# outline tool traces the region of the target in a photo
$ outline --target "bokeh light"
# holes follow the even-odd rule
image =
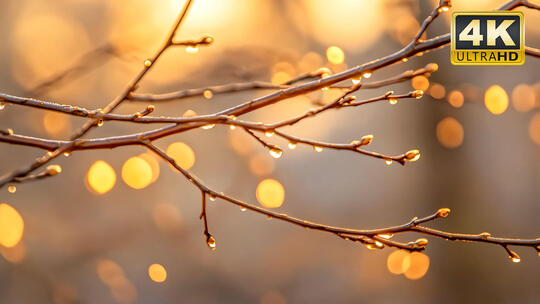
[[[158,264],[153,264],[149,266],[148,270],[148,274],[151,280],[155,282],[163,282],[167,279],[167,274],[166,270],[162,265]]]
[[[530,137],[532,140],[534,142],[538,145],[540,145],[540,113],[536,113],[531,120],[529,126],[529,133]]]
[[[432,97],[436,99],[440,99],[444,98],[446,94],[446,90],[444,86],[438,83],[432,83],[429,89],[429,93]]]
[[[449,104],[456,108],[459,108],[463,106],[464,102],[464,96],[461,91],[457,90],[452,90],[448,95],[448,100]]]
[[[322,57],[318,53],[314,52],[309,52],[302,56],[302,57],[298,63],[298,69],[302,72],[309,72],[314,71],[321,67],[324,63]]]
[[[533,87],[526,84],[518,84],[512,91],[511,98],[513,107],[519,112],[526,112],[530,110],[535,107],[535,102],[536,96]]]
[[[265,154],[257,154],[253,156],[252,156],[249,161],[249,166],[252,173],[258,176],[263,176],[271,174],[274,170],[274,163],[272,158],[270,158]]]
[[[17,21],[12,39],[14,49],[14,60],[12,60],[12,71],[19,84],[25,88],[30,89],[37,82],[47,78],[64,69],[70,64],[69,59],[74,60],[77,58],[77,54],[81,54],[91,48],[90,42],[84,29],[74,20],[67,17],[49,13],[43,13],[47,10],[38,2],[34,2],[34,10],[23,10],[20,16],[14,20]],[[36,11],[44,10],[40,14],[36,14]]]
[[[464,136],[464,131],[462,125],[455,118],[451,117],[446,117],[440,121],[437,125],[436,130],[436,136],[441,145],[447,148],[457,148],[462,144]]]
[[[345,54],[342,49],[336,46],[330,46],[326,51],[327,60],[331,63],[334,64],[342,64],[345,60]]]
[[[114,285],[118,282],[122,280],[124,276],[124,272],[122,268],[115,262],[109,259],[103,259],[97,261],[96,267],[96,271],[101,281],[108,285]]]
[[[10,247],[4,247],[0,246],[0,254],[9,262],[14,264],[18,264],[22,262],[26,256],[26,246],[21,242],[19,242],[16,246]]]
[[[169,145],[167,149],[167,153],[170,157],[174,159],[177,164],[182,168],[186,170],[190,169],[194,165],[195,161],[195,156],[194,152],[189,145],[182,142],[176,142]]]
[[[425,91],[428,89],[429,85],[429,81],[426,76],[421,75],[420,75],[413,77],[411,80],[411,86],[416,90],[420,90]]]
[[[241,155],[245,156],[250,154],[255,151],[256,147],[256,143],[254,143],[246,132],[239,132],[235,130],[229,130],[228,134],[229,144],[235,152]]]
[[[6,247],[10,248],[16,246],[21,240],[23,236],[24,228],[24,222],[22,217],[16,209],[9,205],[5,203],[0,203],[0,245]]]
[[[256,195],[257,199],[264,207],[273,208],[278,208],[283,204],[285,193],[283,186],[277,180],[271,179],[266,179],[261,181],[257,187],[256,191]]]
[[[307,34],[312,36],[323,44],[328,45],[336,44],[345,49],[359,51],[371,46],[384,31],[380,14],[382,14],[382,3],[378,1],[367,1],[345,0],[339,2],[339,5],[330,4],[324,0],[304,0],[297,8],[298,18],[292,18],[298,24],[299,28]]]
[[[43,119],[43,126],[48,135],[55,136],[59,137],[68,135],[71,131],[71,123],[67,116],[67,115],[49,111],[44,114]]]
[[[387,259],[387,267],[389,271],[393,274],[403,274],[405,270],[403,268],[403,262],[405,258],[405,257],[409,255],[409,252],[405,250],[397,250],[390,253]]]
[[[179,231],[181,227],[182,217],[180,212],[177,207],[171,204],[167,203],[160,203],[153,207],[152,214],[152,218],[154,223],[158,229],[164,232],[169,233],[173,233]]]
[[[419,252],[413,252],[405,256],[403,263],[404,275],[409,279],[414,280],[422,278],[427,272],[429,268],[430,262],[429,258],[426,254]]]
[[[121,172],[122,178],[125,183],[132,188],[137,189],[142,189],[146,187],[151,183],[152,179],[152,169],[150,165],[144,159],[137,157],[130,157],[124,164]]]
[[[157,158],[154,153],[149,152],[145,152],[137,156],[146,161],[150,166],[152,170],[152,178],[151,183],[155,182],[158,178],[160,173],[160,162]]]
[[[505,112],[508,106],[508,96],[505,90],[501,86],[497,85],[493,85],[487,89],[484,96],[484,103],[486,107],[491,113],[495,115],[499,115]]]
[[[86,178],[87,183],[90,188],[94,191],[99,194],[103,194],[111,190],[114,186],[116,182],[116,174],[113,168],[106,162],[102,160],[98,160],[92,164],[88,171]]]

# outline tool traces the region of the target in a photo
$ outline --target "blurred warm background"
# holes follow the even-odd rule
[[[4,189],[0,193],[0,303],[395,303],[537,303],[540,296],[540,265],[536,251],[529,248],[515,248],[523,260],[512,264],[501,247],[431,239],[426,253],[411,256],[389,249],[371,251],[360,245],[246,212],[221,201],[209,202],[209,226],[218,243],[215,251],[208,250],[202,232],[199,191],[141,147],[80,152],[54,161],[64,169],[60,176]],[[348,142],[370,133],[376,137],[369,149],[395,155],[417,147],[422,153],[421,160],[403,167],[352,153],[324,150],[321,154],[301,145],[276,159],[245,134],[222,126],[177,135],[155,142],[214,188],[241,199],[313,221],[357,228],[375,228],[404,223],[414,216],[425,216],[444,206],[453,209],[452,215],[431,225],[448,231],[477,233],[487,231],[496,236],[534,238],[539,236],[540,189],[540,59],[527,57],[524,66],[451,66],[447,47],[373,74],[375,80],[437,61],[440,69],[428,79],[422,76],[387,88],[359,92],[357,98],[376,96],[390,89],[400,93],[419,88],[427,93],[421,101],[401,101],[395,105],[382,103],[330,112],[288,129],[292,134],[332,142]],[[336,72],[390,53],[408,43],[435,1],[395,0],[373,1],[247,1],[196,0],[176,39],[195,39],[210,33],[215,39],[213,46],[194,49],[170,49],[141,84],[139,92],[160,92],[253,80],[281,83],[299,74],[325,66]],[[102,107],[117,95],[162,42],[184,1],[118,0],[3,0],[0,21],[4,36],[0,49],[0,92],[95,108]],[[8,105],[0,113],[0,128],[13,128],[17,133],[62,140],[84,123],[83,119]],[[156,115],[180,116],[188,110],[203,114],[223,109],[270,92],[254,91],[156,104]],[[329,90],[291,99],[245,117],[252,120],[270,122],[306,111],[315,102],[327,101],[340,92]],[[1,144],[0,173],[6,173],[42,155],[44,151]],[[91,138],[147,131],[151,126],[109,122],[90,133]],[[527,45],[540,47],[540,12],[525,11]],[[459,1],[453,1],[453,10],[486,10],[498,7],[506,1]],[[428,31],[429,37],[449,31],[450,11],[437,20]],[[117,113],[134,113],[146,104],[123,105]],[[417,235],[398,236],[402,240],[415,240]],[[284,149],[288,143],[276,140]]]

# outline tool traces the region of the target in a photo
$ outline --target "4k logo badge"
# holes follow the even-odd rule
[[[520,65],[524,63],[525,54],[524,31],[524,18],[522,12],[504,11],[500,12],[454,12],[452,16],[451,33],[451,62],[455,65]]]

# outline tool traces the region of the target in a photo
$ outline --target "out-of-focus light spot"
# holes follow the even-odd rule
[[[167,274],[166,270],[162,265],[158,264],[153,264],[149,266],[148,270],[148,274],[151,280],[155,282],[163,282],[166,280]]]
[[[285,61],[280,61],[273,65],[271,70],[272,74],[274,74],[280,72],[284,72],[289,75],[294,75],[296,74],[296,70],[294,66],[289,62]]]
[[[229,130],[229,143],[235,152],[241,155],[245,156],[251,154],[256,148],[255,144],[246,132],[238,132]]]
[[[331,63],[334,64],[339,64],[343,63],[345,59],[345,55],[342,49],[336,46],[330,46],[326,51],[327,60]]]
[[[426,254],[419,252],[413,252],[404,257],[403,264],[404,274],[408,279],[415,280],[420,278],[424,276],[427,272],[429,268],[430,262],[429,258]]]
[[[80,300],[76,290],[69,286],[61,284],[62,285],[57,285],[53,287],[52,294],[53,303],[57,304],[74,303],[80,302]]]
[[[464,97],[467,101],[474,102],[481,102],[483,97],[480,88],[474,85],[467,83],[463,83],[465,84],[460,85],[460,91],[463,93]]]
[[[122,303],[132,303],[136,300],[137,296],[137,291],[135,287],[129,280],[125,277],[123,269],[115,262],[111,260],[107,259],[97,261],[96,270],[98,275],[102,282],[106,284],[110,289],[112,295],[117,302]]]
[[[515,87],[512,91],[511,97],[512,103],[515,109],[520,112],[526,112],[530,110],[535,107],[535,94],[534,89],[530,86],[526,84],[520,84]]]
[[[109,164],[102,160],[98,160],[90,167],[88,171],[86,180],[88,184],[92,190],[99,194],[103,194],[109,191],[114,187],[116,180],[116,174],[113,168]]]
[[[176,232],[180,230],[182,218],[178,208],[171,204],[167,203],[161,203],[156,205],[153,209],[152,214],[153,221],[157,228],[164,232],[168,233],[172,233]]]
[[[535,93],[535,107],[538,108],[540,107],[540,82],[537,82],[534,86],[533,84],[533,89]]]
[[[263,176],[268,175],[272,173],[274,169],[274,163],[272,159],[267,157],[265,154],[258,154],[251,157],[249,162],[249,166],[252,173],[258,176]]]
[[[135,189],[142,189],[146,187],[151,183],[152,179],[152,169],[150,165],[143,159],[138,157],[131,157],[123,165],[121,174],[124,182],[129,186]]]
[[[18,264],[23,261],[26,255],[26,248],[23,243],[19,242],[16,246],[9,248],[0,246],[0,254],[9,262],[14,264]]]
[[[124,280],[124,272],[122,268],[115,262],[111,260],[107,259],[103,259],[98,261],[96,265],[96,271],[101,281],[110,286],[117,284],[119,281]]]
[[[256,192],[256,196],[259,203],[264,206],[270,208],[278,208],[283,204],[285,192],[283,186],[277,181],[273,179],[266,179],[261,181],[257,187]]]
[[[152,170],[152,176],[151,183],[155,182],[159,176],[160,172],[160,163],[156,156],[153,153],[149,152],[145,152],[137,156],[146,161],[150,166]]]
[[[30,89],[37,82],[46,79],[68,67],[71,63],[68,59],[73,59],[92,48],[85,30],[73,19],[62,16],[46,13],[47,11],[36,2],[32,9],[22,9],[20,15],[15,18],[16,23],[12,38],[14,58],[11,62],[12,71],[16,79],[23,87]],[[30,41],[33,47],[27,47]]]
[[[383,18],[380,17],[383,12],[383,5],[378,1],[364,1],[348,0],[340,1],[338,5],[330,5],[326,0],[305,0],[299,5],[291,6],[291,9],[296,9],[294,22],[297,22],[298,28],[307,34],[312,35],[323,44],[329,45],[336,44],[345,49],[354,50],[361,50],[370,47],[384,31]]]
[[[269,291],[265,293],[264,293],[261,298],[260,300],[260,304],[285,304],[288,302],[287,301],[284,296],[280,293],[276,291]]]
[[[308,52],[302,57],[298,63],[298,67],[301,73],[302,72],[311,72],[316,70],[322,66],[323,64],[323,60],[321,56],[317,53],[313,52]]]
[[[430,85],[429,93],[432,97],[436,99],[440,99],[444,98],[446,94],[446,90],[444,86],[440,84],[436,83],[432,83],[431,87]]]
[[[418,20],[413,15],[410,10],[403,9],[401,10],[396,10],[393,14],[391,10],[390,13],[393,15],[389,17],[392,21],[389,25],[389,31],[391,36],[401,44],[404,45],[408,44],[414,37],[420,27]]]
[[[278,85],[281,84],[285,83],[293,78],[292,77],[292,76],[286,72],[282,71],[280,71],[272,75],[272,79],[271,80],[272,84]]]
[[[23,236],[24,228],[24,222],[22,217],[16,209],[9,205],[4,203],[0,203],[0,246],[2,246],[10,248],[16,246],[21,240]]]
[[[540,145],[540,113],[536,113],[531,120],[529,126],[529,134],[532,140],[538,145]]]
[[[43,117],[43,126],[48,135],[57,136],[63,136],[69,134],[71,130],[71,125],[70,121],[65,114],[63,114],[52,112],[47,112]]]
[[[462,144],[464,136],[464,131],[462,126],[455,118],[451,117],[446,117],[437,124],[436,131],[436,135],[438,140],[444,147],[449,148],[457,148]]]
[[[396,250],[389,254],[388,258],[387,259],[387,267],[389,271],[393,274],[400,274],[404,273],[405,270],[403,268],[403,262],[405,258],[410,253],[405,250]]]
[[[170,157],[174,159],[177,164],[182,168],[186,170],[190,169],[194,165],[195,161],[195,154],[189,145],[182,142],[176,142],[169,145],[167,149],[167,153]]]
[[[484,102],[486,107],[492,114],[497,115],[501,114],[505,112],[508,106],[508,96],[506,92],[503,88],[498,85],[493,85],[487,89],[484,96]]]
[[[464,97],[463,95],[460,91],[456,90],[452,90],[448,95],[448,100],[449,104],[456,108],[459,108],[463,106],[464,102]]]
[[[428,89],[429,85],[429,81],[426,76],[420,75],[418,76],[416,76],[411,79],[411,84],[414,89],[419,90],[425,91]]]
[[[137,290],[133,284],[126,278],[122,276],[122,279],[110,287],[110,291],[113,297],[118,303],[123,304],[128,304],[135,303],[137,296]]]

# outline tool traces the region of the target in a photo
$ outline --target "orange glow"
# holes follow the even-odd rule
[[[118,284],[118,282],[124,280],[124,272],[120,266],[115,262],[111,260],[107,259],[97,261],[96,270],[98,275],[102,282],[108,285],[112,286]]]
[[[383,20],[379,17],[383,12],[382,4],[378,1],[367,1],[345,0],[340,1],[338,5],[330,5],[326,0],[305,0],[295,8],[302,7],[302,10],[296,13],[297,17],[292,19],[298,23],[299,29],[318,40],[323,44],[327,45],[338,44],[342,48],[349,50],[360,50],[365,49],[372,45],[384,31]]]
[[[334,64],[341,64],[343,63],[345,59],[345,55],[342,49],[336,46],[330,46],[326,51],[327,60],[331,63]]]
[[[68,67],[71,62],[68,60],[73,60],[86,51],[92,48],[85,31],[76,21],[68,17],[47,13],[44,7],[35,6],[33,10],[25,10],[15,19],[17,22],[13,34],[14,58],[11,62],[12,71],[19,84],[28,89],[32,87],[35,83],[43,80]],[[36,10],[43,12],[40,14],[36,14]],[[33,47],[28,47],[30,42]],[[40,2],[34,2],[35,5]]]
[[[170,233],[175,232],[179,230],[181,226],[182,218],[180,213],[177,207],[171,204],[167,203],[161,203],[156,205],[153,209],[152,214],[153,221],[157,228],[164,232]]]
[[[23,236],[24,230],[24,222],[22,217],[16,209],[9,205],[4,203],[0,203],[0,246],[2,246],[10,248],[16,246],[21,240]]]
[[[404,257],[403,263],[403,268],[405,277],[412,280],[420,279],[422,277],[426,274],[429,268],[430,262],[429,257],[423,253],[419,252],[413,252]]]
[[[416,76],[411,79],[411,83],[412,87],[416,90],[420,90],[425,91],[428,89],[429,85],[429,81],[425,76],[419,75],[420,76]]]
[[[464,98],[463,94],[459,91],[458,90],[454,90],[450,92],[448,96],[448,101],[453,107],[458,108],[462,107],[464,103]]]
[[[268,175],[272,173],[274,169],[274,163],[271,158],[269,158],[264,154],[257,154],[250,158],[249,164],[251,172],[258,176],[263,176]]]
[[[393,274],[400,274],[404,273],[405,269],[403,269],[403,262],[406,256],[410,255],[408,254],[410,253],[405,250],[397,250],[389,254],[387,261],[387,267],[389,271]]]
[[[499,115],[505,112],[508,107],[508,96],[506,92],[503,88],[498,85],[493,85],[487,89],[484,96],[484,102],[486,107],[491,113],[495,115]]]
[[[538,145],[540,145],[540,113],[536,113],[531,120],[529,126],[529,134],[533,142],[534,142]]]
[[[152,178],[151,183],[155,182],[159,176],[160,172],[160,163],[156,156],[155,157],[154,153],[148,152],[147,152],[140,154],[138,157],[146,161],[150,166],[152,170]]]
[[[137,189],[142,189],[146,187],[151,183],[152,179],[152,169],[150,165],[143,159],[138,157],[131,157],[123,165],[121,174],[123,180],[126,184],[132,188]]]
[[[318,53],[312,52],[308,52],[302,57],[298,63],[298,67],[301,73],[302,72],[311,72],[316,70],[321,67],[322,67],[323,63],[323,59],[322,58]]]
[[[166,152],[170,157],[174,159],[177,164],[182,168],[186,170],[190,169],[194,165],[195,161],[195,154],[189,145],[182,142],[176,142],[170,145],[169,145]]]
[[[4,247],[0,247],[0,252],[3,257],[9,262],[14,264],[18,264],[23,261],[26,255],[26,248],[23,243],[19,242],[16,246],[9,248]]]
[[[434,98],[436,99],[440,99],[444,98],[446,94],[446,90],[444,86],[440,84],[436,83],[433,83],[430,88],[429,90],[429,94]]]
[[[271,81],[272,83],[277,85],[282,84],[292,79],[292,76],[286,72],[282,71],[276,72],[278,73],[273,74]]]
[[[259,203],[264,206],[270,208],[278,208],[283,204],[285,192],[283,186],[277,181],[273,179],[266,179],[261,181],[257,187],[256,192],[256,196]]]
[[[444,147],[449,148],[457,148],[462,144],[464,136],[464,131],[462,126],[455,118],[451,117],[446,117],[437,124],[436,131],[436,135],[438,140]]]
[[[71,123],[65,114],[62,114],[54,112],[47,112],[43,117],[43,126],[47,134],[54,136],[64,136],[69,134],[71,130]]]
[[[245,156],[250,154],[255,151],[256,147],[256,143],[249,136],[246,132],[240,132],[233,130],[229,130],[229,143],[235,152],[241,155]]]
[[[109,164],[101,160],[97,160],[89,169],[86,178],[87,183],[92,190],[99,194],[103,194],[111,190],[114,186],[116,182],[116,174],[113,168]]]
[[[148,274],[152,281],[157,282],[163,282],[166,280],[167,274],[166,270],[162,265],[158,264],[153,264],[149,266],[148,270]]]
[[[515,109],[519,112],[526,112],[534,108],[535,104],[535,94],[534,89],[530,86],[526,84],[520,84],[515,87],[512,91],[511,97],[512,103]]]

